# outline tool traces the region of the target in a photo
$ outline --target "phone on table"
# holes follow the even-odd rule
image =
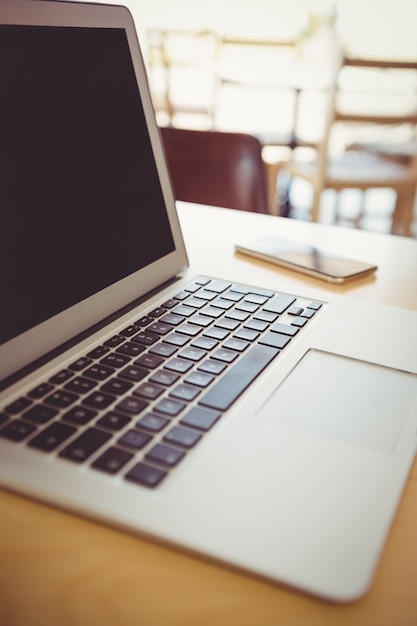
[[[235,250],[240,253],[247,254],[254,257],[271,262],[286,268],[296,270],[332,283],[343,283],[349,280],[369,275],[376,271],[377,266],[363,261],[342,257],[308,244],[271,236],[265,236],[249,242],[235,245]]]

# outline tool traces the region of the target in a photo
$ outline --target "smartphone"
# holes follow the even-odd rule
[[[265,236],[245,244],[235,244],[235,251],[271,262],[286,268],[295,270],[324,280],[333,283],[343,283],[349,280],[369,275],[376,271],[377,266],[363,261],[342,257],[310,245],[277,237]]]

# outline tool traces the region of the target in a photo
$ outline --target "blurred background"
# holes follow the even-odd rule
[[[342,109],[363,116],[417,115],[417,2],[413,0],[219,0],[124,0],[134,17],[148,72],[153,101],[159,125],[205,130],[236,131],[254,134],[262,143],[265,162],[273,165],[275,198],[270,201],[270,213],[282,213],[278,180],[285,175],[285,164],[295,159],[308,162],[317,158],[317,148],[323,140],[328,112],[325,96],[331,86],[337,85],[339,102]],[[397,192],[388,187],[362,191],[346,188],[337,200],[337,221],[334,189],[322,190],[319,221],[353,226],[388,233]],[[381,143],[389,149],[384,155],[394,159],[405,167],[416,161],[416,123],[401,123],[398,118],[395,123],[385,126],[372,122],[366,125],[335,123],[331,130],[327,158],[337,158],[348,148]],[[290,191],[291,217],[309,220],[313,190],[307,180],[293,179]],[[377,61],[375,68],[346,63],[346,59]],[[417,236],[416,218],[409,234]],[[377,67],[380,61],[391,63],[392,67]],[[411,66],[406,70],[397,68],[403,61]]]

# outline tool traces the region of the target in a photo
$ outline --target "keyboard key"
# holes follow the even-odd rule
[[[65,382],[74,376],[74,372],[73,372],[69,370],[62,370],[56,374],[52,377],[50,378],[49,382],[57,385],[61,384]]]
[[[244,302],[245,301],[246,302],[253,303],[257,305],[261,305],[265,304],[268,300],[268,298],[269,297],[260,295],[258,294],[250,293],[245,296]]]
[[[54,389],[53,385],[48,383],[42,383],[28,393],[28,396],[33,399],[39,399],[43,397],[48,393]]]
[[[193,347],[188,347],[179,353],[179,357],[180,357],[196,362],[207,356],[207,352],[201,349]]]
[[[88,396],[83,400],[83,404],[85,404],[89,407],[95,409],[101,410],[106,408],[115,401],[115,397],[114,396],[104,393],[100,391],[96,391]]]
[[[136,334],[140,329],[140,327],[136,325],[129,325],[129,326],[122,330],[120,333],[123,337],[130,337]]]
[[[28,442],[28,446],[41,450],[45,452],[50,452],[54,450],[77,431],[77,429],[61,422],[55,422],[50,425]]]
[[[254,319],[250,319],[252,320],[247,321],[244,327],[245,328],[259,332],[263,332],[264,331],[268,328],[269,324],[267,322],[260,320]]]
[[[140,327],[146,326],[154,321],[154,320],[152,317],[148,316],[144,316],[142,317],[136,321],[134,323],[135,326],[142,326]]]
[[[68,391],[62,390],[58,390],[43,400],[48,404],[60,408],[66,408],[72,404],[79,399],[79,396],[75,394]]]
[[[145,350],[145,346],[140,344],[136,344],[132,342],[128,342],[118,347],[116,351],[117,353],[126,355],[132,357],[138,356],[140,354]]]
[[[228,363],[232,362],[238,357],[238,353],[232,350],[230,350],[223,348],[219,348],[214,352],[212,356],[213,358],[214,359]]]
[[[260,338],[259,343],[266,346],[270,346],[274,348],[282,349],[291,341],[291,337],[281,334],[270,331]]]
[[[298,328],[292,325],[289,325],[281,323],[278,323],[271,327],[271,331],[273,332],[277,332],[283,334],[283,335],[294,336],[299,332]]]
[[[139,431],[134,429],[129,429],[118,441],[118,443],[127,447],[137,450],[141,449],[147,445],[152,438],[152,436]]]
[[[15,419],[0,430],[0,437],[1,437],[17,442],[22,441],[36,430],[36,426],[27,423],[19,420]]]
[[[100,345],[95,348],[87,354],[87,358],[88,357],[92,359],[97,359],[102,358],[105,354],[109,352],[110,348],[104,345]]]
[[[255,319],[270,323],[274,322],[279,316],[275,313],[263,310],[259,310],[254,316],[254,320]]]
[[[164,358],[168,358],[174,354],[178,349],[175,345],[170,345],[164,341],[153,346],[149,349],[149,353],[160,356]]]
[[[318,301],[312,301],[311,303],[307,305],[307,308],[312,309],[316,311],[320,309],[322,307],[322,303]]]
[[[209,291],[205,289],[204,289],[197,291],[196,296],[197,298],[202,299],[206,301],[211,301],[218,297],[217,293],[213,291]]]
[[[170,396],[186,402],[192,401],[200,392],[199,388],[189,386],[184,384],[180,384],[174,389],[170,392]]]
[[[193,447],[201,438],[201,434],[179,426],[175,426],[165,435],[164,440],[168,442],[186,449]]]
[[[87,377],[95,380],[102,381],[109,377],[115,373],[115,369],[103,365],[95,364],[83,372],[83,375]]]
[[[167,313],[166,307],[160,306],[151,311],[149,315],[153,318],[161,317],[163,314]]]
[[[207,337],[203,336],[200,336],[191,343],[192,347],[201,349],[207,351],[211,350],[217,346],[219,342],[219,341],[212,338]]]
[[[185,405],[183,402],[180,402],[166,398],[161,400],[155,407],[155,410],[171,417],[175,417],[184,409]]]
[[[300,316],[304,309],[302,307],[295,305],[291,307],[291,308],[288,312],[289,315]]]
[[[88,393],[92,389],[98,384],[98,381],[81,377],[76,377],[71,380],[66,384],[64,388],[70,391],[80,394]]]
[[[84,369],[92,362],[90,358],[86,357],[82,357],[67,367],[71,370],[76,371],[80,371]]]
[[[154,369],[160,366],[164,362],[163,358],[157,355],[147,353],[142,355],[135,361],[135,365],[143,366],[149,369]]]
[[[165,365],[166,369],[180,373],[184,373],[188,371],[193,365],[192,361],[175,357],[169,361]]]
[[[43,424],[47,422],[57,415],[58,411],[53,408],[38,404],[29,409],[22,417],[39,424]]]
[[[159,335],[145,331],[141,331],[135,336],[132,339],[133,342],[142,344],[148,346],[152,345],[158,341],[159,339]]]
[[[250,294],[255,294],[269,298],[270,298],[275,294],[272,291],[256,287],[243,285],[239,284],[236,284],[231,287],[231,291],[234,292],[245,295]]]
[[[78,425],[83,425],[87,423],[93,419],[97,414],[97,412],[92,410],[93,409],[88,409],[84,407],[74,407],[69,410],[66,414],[62,416],[62,419]]]
[[[270,311],[274,313],[281,314],[290,306],[297,300],[294,296],[287,294],[276,294],[272,299],[265,304],[263,308],[267,311]]]
[[[145,458],[148,460],[164,465],[168,467],[172,467],[176,465],[186,454],[182,451],[163,444],[157,444],[148,453]]]
[[[225,311],[228,310],[234,306],[234,305],[233,301],[227,299],[221,298],[216,299],[212,304],[216,307],[221,309]]]
[[[177,326],[183,322],[185,318],[184,316],[176,314],[170,313],[165,314],[160,320],[160,322],[163,322],[172,326]]]
[[[228,331],[233,331],[237,329],[240,325],[240,320],[233,319],[229,318],[223,318],[221,319],[216,321],[215,326],[215,328],[224,329]],[[203,334],[207,335],[207,332]],[[226,335],[228,334],[227,332]]]
[[[115,335],[109,339],[104,342],[104,345],[110,348],[113,348],[118,346],[125,341],[126,341],[126,338],[120,335]]]
[[[200,387],[206,387],[213,381],[215,377],[211,374],[205,373],[203,372],[195,371],[190,373],[185,380],[185,382]]]
[[[237,351],[242,352],[250,345],[249,342],[238,338],[233,337],[231,338],[226,340],[224,344],[224,348]]]
[[[81,463],[84,461],[103,445],[111,436],[110,434],[102,430],[92,427],[86,430],[59,453],[60,457],[65,458],[74,462]]]
[[[217,325],[221,322],[217,322],[216,327],[211,328],[207,330],[203,333],[203,336],[206,337],[212,338],[220,341],[222,340],[230,334],[227,329],[222,328]],[[239,325],[238,323],[237,326]]]
[[[125,366],[129,361],[128,356],[120,354],[115,352],[104,357],[100,362],[100,364],[111,367],[116,369],[120,369],[120,368]]]
[[[196,315],[190,318],[190,323],[196,326],[198,326],[204,328],[208,327],[213,322],[212,318],[205,316],[204,313]],[[182,332],[182,330],[180,327],[180,332]]]
[[[190,296],[185,300],[183,302],[185,306],[188,306],[197,309],[199,309],[205,306],[206,304],[205,300],[203,300],[200,298],[194,296]]]
[[[164,370],[160,370],[151,376],[149,380],[155,383],[161,384],[167,386],[169,386],[176,382],[180,378],[179,374],[173,372],[169,372]]]
[[[195,407],[188,412],[180,422],[182,424],[194,428],[205,431],[209,430],[220,417],[221,413],[217,411],[212,410],[199,407]]]
[[[23,411],[24,410],[29,406],[32,404],[32,400],[29,399],[24,397],[21,397],[6,407],[5,410],[8,414],[12,415],[16,415]]]
[[[217,279],[211,279],[210,282],[205,285],[206,289],[217,293],[221,293],[231,287],[230,283],[223,280]]]
[[[193,337],[200,333],[202,329],[202,326],[200,325],[195,324],[191,323],[186,323],[179,327],[178,332],[189,337]]]
[[[97,424],[113,431],[118,431],[124,428],[131,420],[131,418],[113,411],[110,411],[98,421]]]
[[[205,316],[207,316],[211,318],[216,318],[214,319],[220,318],[223,314],[223,310],[214,306],[209,306],[205,308],[203,312]]]
[[[243,311],[248,313],[252,313],[256,312],[259,308],[259,305],[245,300],[240,303],[239,302],[236,306],[236,310]]]
[[[153,400],[160,396],[164,392],[164,388],[161,387],[151,382],[146,382],[138,387],[138,388],[134,390],[134,394],[148,399]]]
[[[150,488],[156,487],[162,480],[167,474],[167,472],[160,469],[154,468],[145,464],[140,462],[138,463],[126,474],[125,479]]]
[[[297,317],[296,317],[292,320],[291,324],[300,328],[304,327],[308,320],[307,318]]]
[[[143,417],[137,422],[137,426],[153,432],[160,432],[166,425],[170,423],[169,419],[150,413]]]
[[[116,408],[125,412],[131,415],[137,415],[142,412],[149,405],[141,399],[131,396],[123,399],[120,403],[116,405]]]
[[[215,382],[213,387],[199,400],[199,404],[217,410],[223,411],[229,408],[231,405],[240,395],[278,354],[278,350],[268,346],[260,345],[254,345],[250,350],[243,354],[239,361],[226,372],[222,378]]]
[[[190,340],[190,336],[181,335],[177,333],[174,333],[164,338],[163,342],[166,343],[176,346],[181,347],[185,345]]]
[[[110,474],[114,474],[118,472],[133,456],[133,454],[125,450],[115,447],[111,447],[104,452],[101,456],[96,459],[92,465],[93,468],[106,472]]]
[[[161,336],[167,334],[173,330],[173,326],[169,324],[158,321],[160,322],[155,322],[148,327],[147,330],[151,332],[155,333]]]
[[[234,335],[235,338],[241,339],[247,341],[251,341],[251,342],[258,338],[260,333],[257,331],[245,328],[240,328]]]
[[[212,360],[214,359],[208,359],[202,363],[198,366],[198,370],[211,374],[217,375],[223,372],[227,366],[225,362],[217,361]]]
[[[163,307],[167,309],[171,309],[172,308],[177,304],[178,304],[178,300],[174,299],[170,299],[162,304]]]
[[[112,378],[103,385],[101,386],[100,390],[107,393],[111,395],[122,395],[126,392],[133,387],[133,383],[129,382],[129,381],[118,378]]]
[[[245,295],[236,291],[231,290],[224,293],[222,293],[222,298],[232,300],[230,301],[237,302],[243,299],[244,296]]]
[[[148,375],[149,371],[141,367],[133,366],[129,366],[117,374],[121,378],[136,382],[141,380]]]
[[[196,313],[196,309],[185,305],[186,304],[179,304],[179,305],[175,307],[172,311],[174,314],[179,315],[186,317],[189,317]]]

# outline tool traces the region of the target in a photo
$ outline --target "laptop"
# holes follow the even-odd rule
[[[2,487],[245,572],[323,598],[345,603],[359,597],[369,588],[416,451],[417,409],[417,313],[333,295],[289,294],[232,281],[226,276],[195,275],[187,257],[133,20],[125,7],[38,0],[2,0],[0,7],[1,207],[0,483]]]

